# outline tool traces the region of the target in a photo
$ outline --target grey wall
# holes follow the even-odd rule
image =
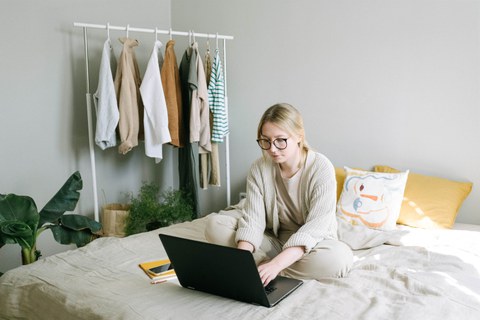
[[[72,26],[74,21],[118,25],[169,28],[234,35],[235,40],[227,42],[227,62],[230,121],[232,201],[236,201],[251,162],[260,155],[255,139],[257,121],[265,108],[276,102],[285,101],[296,105],[304,114],[308,141],[319,151],[327,155],[337,167],[345,165],[368,168],[376,164],[386,164],[402,169],[475,183],[474,189],[460,211],[458,221],[480,224],[478,212],[480,174],[476,166],[480,161],[478,143],[480,136],[480,65],[479,2],[463,0],[347,0],[325,1],[223,0],[127,1],[123,0],[23,1],[5,0],[0,3],[0,25],[3,29],[0,89],[2,98],[0,122],[1,165],[0,170],[0,192],[32,195],[41,209],[74,170],[80,170],[84,180],[84,188],[76,213],[93,216],[93,206],[85,108],[85,79],[82,30]],[[163,162],[157,166],[144,156],[141,146],[126,156],[119,156],[114,149],[103,152],[96,148],[96,158],[100,204],[127,200],[127,193],[137,191],[143,181],[156,180],[166,187],[176,185],[176,153],[166,146]],[[89,30],[91,92],[95,90],[100,51],[107,32],[101,30]],[[200,192],[202,213],[208,213],[225,207],[225,187]],[[0,249],[0,272],[20,265],[20,246],[8,245]],[[137,53],[142,74],[153,43],[153,35],[135,34],[142,44]],[[39,247],[46,256],[70,248],[55,243],[48,231],[40,237]],[[176,39],[179,59],[187,39]],[[206,46],[205,40],[197,39],[203,52]],[[111,38],[124,34],[115,30]]]
[[[172,0],[172,21],[176,28],[186,28],[235,35],[234,41],[228,43],[227,59],[231,130],[231,155],[233,198],[244,188],[244,179],[251,162],[261,154],[255,143],[256,124],[265,108],[279,101],[290,102],[301,110],[305,119],[307,138],[312,146],[329,157],[336,166],[351,166],[369,169],[376,164],[384,164],[414,172],[474,183],[474,189],[460,210],[458,221],[479,224],[480,174],[478,167],[480,160],[479,140],[480,136],[480,2],[465,0],[344,0],[328,1],[308,0],[294,1]]]
[[[0,169],[0,193],[13,193],[31,195],[40,210],[75,170],[79,170],[84,180],[84,187],[75,213],[93,216],[93,197],[91,171],[89,156],[85,100],[86,84],[83,33],[82,29],[73,27],[73,22],[119,25],[144,26],[168,29],[170,25],[170,1],[82,0],[69,1],[57,0],[6,0],[0,2],[0,26],[2,33],[0,68],[0,91],[2,97],[0,123],[1,164]],[[172,184],[172,150],[166,147],[164,162],[157,167],[143,155],[143,147],[141,146],[125,156],[121,156],[113,149],[103,152],[96,146],[97,175],[100,205],[110,202],[126,201],[128,192],[137,192],[142,182],[155,179],[165,185]],[[106,37],[106,30],[89,30],[91,92],[96,91],[100,53]],[[21,264],[19,245],[6,245],[0,249],[0,271],[4,271]],[[135,34],[142,44],[137,53],[142,75],[153,45],[154,35]],[[38,246],[46,256],[72,247],[56,244],[49,230],[40,235]],[[118,31],[111,31],[111,38],[115,39],[126,33]],[[118,57],[120,51],[120,43],[114,39],[114,48]]]

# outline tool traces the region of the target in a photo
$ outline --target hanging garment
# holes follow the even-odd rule
[[[182,129],[182,97],[180,77],[174,48],[175,40],[171,40],[166,43],[164,63],[161,69],[161,76],[167,108],[168,118],[168,125],[171,138],[171,145],[178,147],[182,147],[185,140],[184,133]]]
[[[216,48],[208,90],[210,109],[212,111],[213,115],[212,141],[217,142],[223,142],[223,138],[229,133],[228,123],[228,119],[225,104],[225,87],[223,69],[218,48],[217,50]]]
[[[213,120],[212,121],[212,151],[210,157],[211,168],[209,184],[216,186],[220,186],[221,185],[218,143],[224,142],[223,141],[224,136],[228,134],[228,117],[226,113],[225,102],[225,94],[223,70],[220,57],[219,50],[216,49],[211,71],[210,80],[208,89],[210,108]]]
[[[144,129],[145,151],[146,155],[155,159],[156,163],[159,163],[163,157],[162,149],[164,144],[171,141],[168,125],[168,116],[164,93],[160,73],[160,67],[163,62],[163,57],[159,51],[162,46],[161,41],[156,41],[142,82],[140,88],[141,95],[144,107],[144,116],[143,121]]]
[[[208,186],[208,170],[210,166],[209,163],[209,154],[211,153],[199,153],[199,179],[200,187],[204,190],[206,190]]]
[[[210,80],[211,73],[212,67],[212,62],[211,58],[209,45],[207,45],[207,50],[205,54],[204,63],[206,79],[207,87],[208,87]]]
[[[189,135],[189,129],[190,110],[193,86],[197,84],[196,63],[196,54],[190,46],[186,50],[182,58],[179,69],[179,73],[181,81],[182,93],[182,118],[181,129],[185,134],[183,143],[184,147],[178,149],[179,173],[179,188],[191,198],[193,207],[194,217],[198,217],[199,215],[198,197],[195,164],[195,158],[193,152],[192,145],[187,138]]]
[[[207,179],[201,178],[207,176],[208,170],[207,154],[211,152],[210,127],[210,115],[208,97],[208,91],[206,83],[206,77],[203,64],[198,49],[198,43],[196,42],[192,45],[192,49],[195,53],[195,71],[197,75],[196,79],[197,81],[195,86],[194,82],[190,84],[192,88],[192,97],[190,115],[190,142],[198,142],[199,146],[198,150],[200,157],[200,164],[199,168],[200,180],[202,189],[206,189],[207,185]]]
[[[119,114],[112,71],[116,69],[116,61],[111,44],[110,39],[107,39],[104,44],[100,65],[97,91],[92,95],[96,110],[96,122],[95,143],[103,150],[110,147],[116,146],[116,129],[119,119]]]
[[[119,133],[121,141],[118,149],[120,154],[126,154],[134,147],[138,145],[138,139],[143,137],[143,126],[139,126],[143,121],[143,106],[139,90],[141,80],[138,65],[135,57],[134,48],[139,44],[137,40],[126,38],[120,38],[119,41],[124,45],[120,56],[115,79],[115,87],[119,109],[120,116],[119,123]]]
[[[211,149],[212,149],[210,153],[200,153],[200,185],[202,189],[207,189],[208,183],[218,186],[220,186],[219,179],[219,175],[215,172],[210,172],[210,182],[208,179],[208,174],[210,169],[214,168],[212,164],[212,160],[215,160],[215,155],[217,156],[216,160],[218,161],[218,146],[212,142],[211,145]],[[208,39],[207,42],[207,49],[204,60],[204,64],[206,79],[207,88],[210,81],[210,77],[212,69],[212,61],[210,53],[210,49]],[[212,134],[213,116],[212,112],[209,110],[209,115],[210,135]],[[212,175],[216,175],[213,181],[212,179]],[[214,181],[214,183],[211,182]]]
[[[219,144],[216,142],[211,142],[212,150],[209,156],[208,162],[210,166],[210,177],[209,179],[208,184],[219,187],[221,186],[220,168],[219,151]]]
[[[199,142],[199,153],[207,153],[211,151],[210,129],[209,118],[209,109],[208,92],[205,73],[202,61],[198,51],[198,44],[196,41],[192,46],[192,51],[195,58],[195,70],[190,69],[191,72],[196,72],[196,83],[190,83],[192,90],[190,118],[190,143]]]

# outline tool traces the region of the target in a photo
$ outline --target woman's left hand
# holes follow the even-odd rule
[[[273,260],[271,260],[263,264],[259,265],[258,269],[262,283],[266,286],[284,269]]]
[[[304,252],[304,247],[289,247],[283,251],[274,258],[266,263],[262,264],[258,267],[259,274],[264,286],[267,286],[281,271],[289,266],[298,260],[303,256]]]

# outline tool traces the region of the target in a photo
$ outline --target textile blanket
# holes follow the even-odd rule
[[[392,231],[379,231],[352,226],[339,222],[339,237],[354,249],[354,261],[352,269],[346,277],[310,280],[273,308],[256,306],[184,288],[175,280],[159,284],[151,284],[148,278],[137,265],[142,262],[165,258],[166,254],[158,237],[159,232],[205,241],[204,232],[207,217],[124,238],[107,237],[98,239],[84,247],[44,258],[30,265],[18,267],[5,273],[0,279],[0,319],[223,319],[386,319],[480,319],[480,225],[475,231],[463,230],[416,230],[405,228]]]

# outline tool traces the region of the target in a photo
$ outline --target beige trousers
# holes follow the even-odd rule
[[[342,277],[347,274],[352,264],[353,258],[353,254],[350,248],[344,243],[338,240],[323,240],[318,243],[310,252],[306,254],[299,260],[287,268],[283,270],[281,274],[290,277],[300,279],[317,279],[328,277]],[[205,232],[206,238],[209,242],[225,246],[236,247],[235,236],[238,225],[238,220],[241,216],[241,212],[237,210],[223,211],[218,214],[213,214],[209,216]],[[257,265],[264,261],[272,259],[282,251],[283,245],[287,239],[283,235],[284,241],[282,241],[273,234],[269,232],[265,232],[261,246],[253,254],[255,260]]]

